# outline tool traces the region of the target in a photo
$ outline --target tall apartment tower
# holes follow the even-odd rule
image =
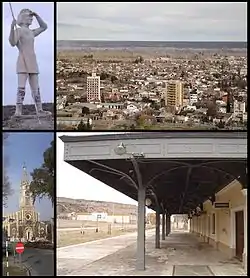
[[[183,105],[184,91],[184,86],[182,82],[180,81],[168,81],[166,85],[165,98],[165,103],[166,107],[167,107],[174,111],[176,110]]]
[[[88,102],[93,101],[97,101],[101,102],[100,84],[100,76],[97,76],[95,72],[92,72],[92,76],[87,77],[87,100]]]

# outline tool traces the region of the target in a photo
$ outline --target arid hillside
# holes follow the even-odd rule
[[[104,212],[109,214],[124,215],[136,215],[137,213],[137,206],[133,205],[123,204],[110,202],[100,201],[89,200],[79,199],[74,199],[58,197],[57,200],[57,215],[75,212],[76,213],[83,213]]]

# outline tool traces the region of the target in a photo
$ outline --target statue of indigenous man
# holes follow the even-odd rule
[[[17,61],[16,70],[18,78],[18,82],[17,95],[15,116],[22,116],[22,107],[25,95],[25,88],[28,79],[32,95],[34,101],[36,110],[38,116],[46,115],[50,115],[51,113],[42,109],[42,104],[39,86],[39,70],[38,66],[35,52],[34,43],[35,38],[47,29],[47,25],[38,14],[28,9],[22,9],[19,14],[16,21],[13,17],[9,38],[9,41],[12,47],[16,46],[19,51],[19,55]],[[33,17],[35,17],[39,25],[39,27],[35,29],[30,29],[31,23],[32,25]],[[18,24],[19,28],[16,28]]]

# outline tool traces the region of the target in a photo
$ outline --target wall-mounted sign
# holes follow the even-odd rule
[[[214,204],[214,208],[229,208],[229,202],[215,202]]]

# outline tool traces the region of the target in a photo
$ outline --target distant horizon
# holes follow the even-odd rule
[[[56,44],[58,50],[62,49],[70,49],[81,50],[85,48],[92,49],[90,48],[109,49],[118,49],[127,48],[125,49],[134,48],[150,48],[173,49],[204,49],[209,50],[214,49],[212,50],[223,49],[232,49],[247,50],[247,41],[170,41],[148,40],[150,41],[142,40],[108,40],[99,39],[101,40],[75,39],[69,39],[67,40],[57,40]]]
[[[185,42],[204,43],[236,43],[234,42],[241,43],[246,43],[249,41],[245,40],[246,41],[240,40],[233,40],[235,41],[229,40],[222,40],[218,41],[214,40],[201,41],[195,40],[196,41],[190,40],[122,40],[116,39],[118,40],[102,39],[57,39],[57,41],[102,41],[119,42],[172,42],[170,43],[177,42]]]

